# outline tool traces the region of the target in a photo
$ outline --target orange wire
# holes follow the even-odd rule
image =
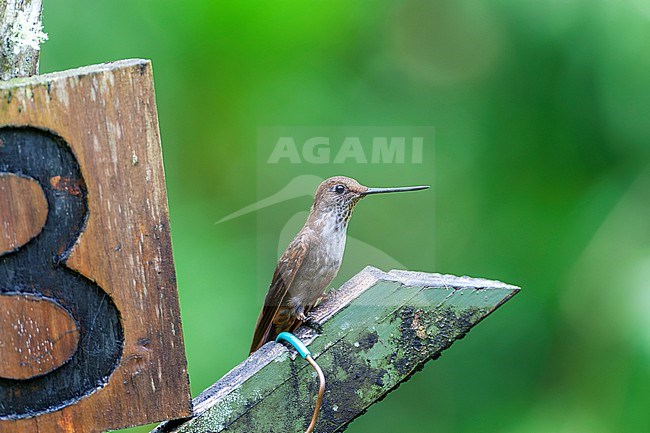
[[[324,393],[325,389],[325,378],[323,373],[321,369],[314,359],[309,355],[304,358],[307,360],[317,373],[319,380],[320,384],[317,398],[311,422],[307,429],[304,433],[312,433],[314,429],[322,403]]]

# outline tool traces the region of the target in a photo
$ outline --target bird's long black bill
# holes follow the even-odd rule
[[[387,188],[370,188],[365,192],[363,193],[364,197],[365,195],[395,192],[401,192],[414,191],[421,190],[429,188],[429,186],[412,186],[414,187],[409,187]]]

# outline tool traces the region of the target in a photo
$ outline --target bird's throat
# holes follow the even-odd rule
[[[351,209],[344,209],[337,208],[326,211],[320,211],[316,212],[312,211],[309,216],[307,223],[312,230],[325,238],[340,236],[345,237],[347,227],[351,214]]]

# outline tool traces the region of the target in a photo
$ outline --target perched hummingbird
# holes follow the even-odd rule
[[[348,177],[336,176],[325,180],[317,188],[309,215],[305,224],[286,249],[278,262],[261,312],[258,318],[251,347],[251,354],[267,342],[274,340],[279,333],[285,331],[291,332],[307,320],[306,315],[323,295],[324,291],[336,275],[340,267],[345,247],[347,226],[356,203],[362,198],[372,194],[421,190],[429,187],[422,186],[395,188],[369,188]]]

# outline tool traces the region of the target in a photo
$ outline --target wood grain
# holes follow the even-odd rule
[[[36,181],[32,179],[12,174],[0,173],[0,203],[6,204],[0,207],[0,254],[12,251],[26,243],[40,232],[46,220],[48,207],[42,190]]]
[[[70,251],[61,251],[61,266],[72,270],[108,295],[117,309],[123,333],[123,346],[117,365],[105,384],[74,403],[55,408],[37,416],[0,420],[0,431],[4,433],[35,432],[96,432],[187,416],[192,413],[171,244],[168,212],[151,66],[146,60],[126,60],[105,64],[0,83],[0,127],[30,127],[52,132],[68,145],[78,162],[85,186],[67,178],[52,176],[49,182],[55,193],[76,197],[83,196],[87,203],[87,219]],[[0,210],[9,205],[5,196],[0,196]]]
[[[11,379],[26,379],[48,373],[59,367],[70,358],[77,349],[79,337],[79,331],[74,320],[65,309],[50,300],[25,296],[0,296],[0,366],[0,377]]]

